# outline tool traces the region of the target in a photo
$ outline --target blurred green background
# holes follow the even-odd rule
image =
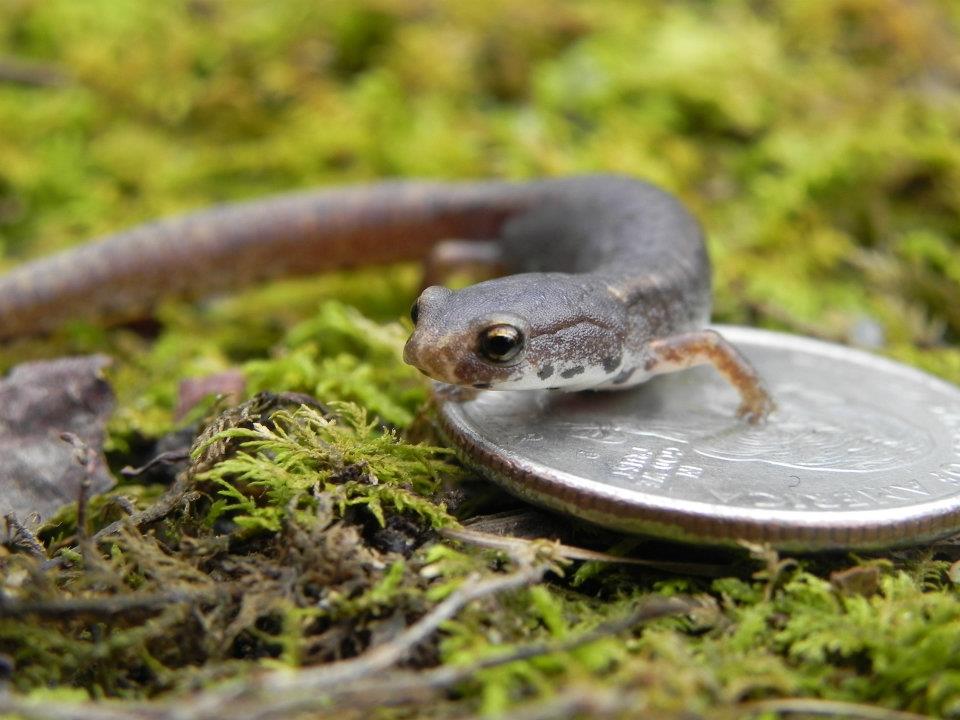
[[[0,0],[0,268],[161,215],[298,188],[396,177],[523,178],[612,171],[649,178],[681,196],[705,224],[715,265],[716,318],[868,345],[960,383],[960,2],[907,0],[687,1],[569,0],[330,0]],[[796,572],[787,584],[775,562],[754,582],[726,577],[707,586],[721,608],[711,635],[680,623],[658,628],[627,648],[616,640],[605,646],[610,657],[636,656],[617,681],[630,688],[650,686],[653,707],[701,711],[713,703],[784,694],[821,695],[951,715],[960,714],[960,607],[955,598],[956,570],[920,554],[894,572],[886,561],[878,593],[841,600],[842,589],[813,574]],[[159,312],[166,326],[156,339],[77,326],[56,339],[5,348],[2,363],[53,352],[108,349],[119,361],[113,377],[122,401],[110,435],[113,452],[124,452],[134,433],[159,434],[171,426],[179,379],[242,365],[250,388],[294,389],[354,400],[400,428],[410,423],[426,398],[418,377],[395,359],[403,331],[368,323],[351,306],[380,322],[404,315],[417,283],[413,270],[288,283],[222,303],[168,306]],[[517,670],[509,686],[544,695],[556,678],[594,677],[589,654],[574,662]],[[529,609],[559,639],[568,631],[561,620],[590,603],[571,591],[538,591]],[[486,709],[505,707],[507,673],[482,681]],[[707,587],[683,578],[649,584],[663,594]],[[613,584],[612,598],[630,597],[630,584]],[[461,627],[465,648],[476,639]],[[590,607],[602,616],[613,603]]]
[[[427,0],[277,1],[7,0],[0,4],[0,56],[51,64],[64,78],[57,88],[0,83],[0,236],[5,264],[175,211],[293,188],[398,176],[523,178],[600,171],[626,172],[651,179],[680,194],[706,224],[717,269],[717,315],[722,320],[763,324],[844,339],[879,322],[890,351],[960,380],[960,359],[948,346],[960,337],[960,52],[957,3],[863,0],[632,2],[609,0],[442,2]]]

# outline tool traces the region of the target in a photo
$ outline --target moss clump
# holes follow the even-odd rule
[[[117,521],[108,497],[86,508],[91,526],[76,535],[76,515],[59,517],[44,535],[53,552],[53,561],[19,554],[6,557],[0,646],[17,668],[12,681],[21,692],[48,685],[86,688],[91,696],[142,697],[192,684],[197,664],[212,678],[244,671],[235,661],[275,658],[293,665],[320,662],[361,652],[380,623],[417,616],[426,608],[424,591],[437,581],[418,574],[429,562],[421,547],[429,529],[455,522],[437,501],[442,481],[460,475],[443,449],[408,444],[367,420],[363,410],[348,404],[329,412],[262,395],[216,419],[196,443],[190,465],[181,472],[161,515],[137,513]]]
[[[226,514],[242,529],[278,532],[288,514],[302,510],[301,503],[307,502],[307,512],[314,511],[309,493],[316,488],[336,485],[338,490],[333,500],[342,515],[350,507],[364,507],[382,528],[386,523],[383,504],[388,503],[395,513],[411,512],[429,526],[439,529],[453,520],[429,500],[439,489],[440,478],[433,463],[438,456],[451,456],[450,450],[400,443],[395,434],[378,429],[376,423],[368,421],[365,412],[352,405],[337,405],[338,420],[329,419],[306,407],[292,413],[277,413],[271,417],[272,428],[258,423],[251,428],[225,429],[195,449],[194,454],[201,457],[211,444],[231,439],[242,450],[236,456],[223,460],[196,476],[198,483],[211,482],[218,488],[218,498],[204,521],[211,526]]]

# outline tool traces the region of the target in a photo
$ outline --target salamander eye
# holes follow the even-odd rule
[[[480,352],[489,360],[500,363],[506,362],[517,356],[523,347],[524,340],[522,332],[517,328],[508,324],[497,324],[484,329],[479,336]]]
[[[417,324],[419,315],[419,299],[412,304],[410,311],[410,316],[415,326]]]

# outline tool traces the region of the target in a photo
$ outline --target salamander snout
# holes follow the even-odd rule
[[[449,352],[446,347],[444,327],[445,323],[440,316],[443,308],[452,293],[449,289],[437,286],[431,286],[424,290],[411,308],[410,315],[415,327],[403,350],[403,358],[406,363],[412,365],[430,377],[447,382],[456,383],[456,379],[451,377]]]
[[[416,328],[404,347],[404,360],[432,378],[453,384],[489,387],[502,382],[517,374],[527,343],[527,323],[522,318],[510,313],[490,312],[486,306],[462,291],[457,293],[441,287],[430,287],[423,292],[410,311]]]

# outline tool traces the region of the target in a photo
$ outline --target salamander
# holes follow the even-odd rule
[[[523,182],[489,181],[447,183],[407,181],[318,190],[217,207],[151,223],[20,266],[0,278],[0,339],[50,331],[66,322],[81,319],[113,323],[144,316],[159,300],[171,296],[195,297],[234,289],[257,281],[353,267],[430,258],[437,269],[470,263],[499,267],[505,274],[455,291],[436,285],[425,288],[413,307],[414,330],[404,349],[404,360],[438,381],[481,389],[624,389],[656,375],[710,362],[740,393],[739,414],[753,423],[765,419],[773,407],[772,399],[748,361],[716,332],[707,328],[711,304],[710,264],[699,224],[675,197],[652,184],[628,177],[600,175]]]

